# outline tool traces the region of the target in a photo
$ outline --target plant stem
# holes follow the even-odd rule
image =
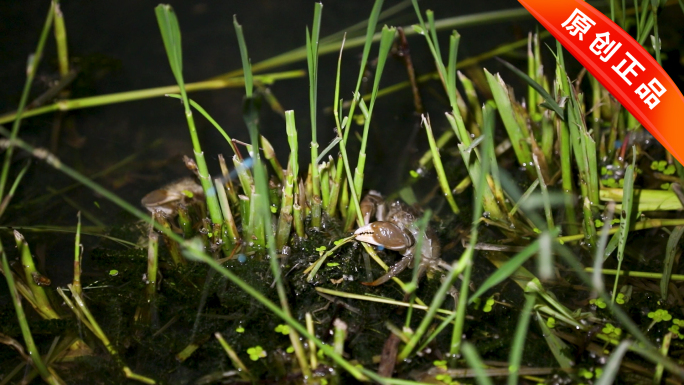
[[[26,282],[34,298],[37,305],[37,309],[43,318],[48,319],[58,319],[60,318],[51,305],[46,292],[43,286],[39,285],[41,275],[37,270],[34,263],[29,246],[22,234],[15,230],[13,231],[18,251],[20,256],[22,268]]]
[[[21,122],[30,91],[32,83],[36,73],[42,57],[43,50],[47,36],[53,21],[55,9],[54,1],[50,6],[39,40],[36,50],[29,58],[28,64],[26,70],[26,79],[15,118],[13,124],[11,132],[10,139],[16,139],[18,135]],[[4,196],[4,192],[9,172],[9,168],[12,160],[13,150],[13,146],[7,149],[0,177],[0,201]]]
[[[81,234],[81,215],[80,210],[77,214],[77,227],[75,239],[74,252],[74,267],[73,280],[72,285],[75,291],[80,295],[82,291],[81,280],[81,258],[83,250],[83,247],[80,242]]]
[[[148,247],[147,273],[146,290],[147,305],[153,306],[151,304],[154,300],[156,294],[157,282],[158,258],[158,245],[159,241],[157,233],[153,231],[153,228],[150,228]]]
[[[311,226],[318,229],[321,225],[321,207],[319,171],[317,163],[318,154],[317,129],[317,90],[318,68],[318,57],[319,39],[322,7],[322,3],[315,3],[313,25],[311,33],[307,30],[306,40],[309,81],[310,116],[311,122],[311,135],[312,139],[310,148],[311,152],[312,181],[313,185],[311,204]]]
[[[422,125],[425,127],[429,143],[433,156],[433,162],[438,176],[438,180],[444,195],[452,210],[455,214],[459,213],[459,209],[454,199],[445,174],[438,147],[436,145],[429,118],[424,115],[422,117]]]
[[[172,72],[179,86],[189,130],[193,146],[193,149],[198,169],[198,175],[204,192],[208,210],[213,223],[220,224],[223,220],[217,196],[213,188],[213,182],[209,173],[197,133],[189,100],[186,93],[182,70],[182,62],[181,39],[180,30],[177,18],[171,6],[159,4],[155,9],[157,19]]]
[[[28,351],[32,359],[32,364],[39,372],[44,381],[50,384],[59,384],[59,382],[49,371],[43,362],[39,351],[36,346],[21,303],[21,298],[18,293],[14,282],[14,278],[10,269],[4,249],[0,242],[0,253],[2,257],[2,266],[12,299],[20,328]]]
[[[55,15],[54,18],[54,32],[57,49],[58,65],[60,74],[62,78],[66,77],[69,72],[69,63],[67,39],[66,29],[64,21],[64,17],[58,0],[54,0]]]

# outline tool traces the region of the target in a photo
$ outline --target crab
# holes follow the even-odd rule
[[[368,286],[376,286],[384,283],[396,276],[408,267],[412,267],[416,254],[420,253],[419,277],[426,273],[430,274],[448,269],[449,265],[440,258],[441,248],[435,232],[429,227],[422,233],[416,223],[420,213],[415,209],[397,200],[387,205],[381,194],[376,191],[371,190],[364,198],[361,203],[361,209],[366,225],[360,227],[354,233],[356,240],[398,252],[404,257],[389,269],[387,273],[372,282],[362,283]],[[421,250],[417,250],[417,239],[421,239]],[[377,221],[368,223],[373,216]]]

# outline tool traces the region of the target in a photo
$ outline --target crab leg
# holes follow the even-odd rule
[[[399,274],[409,266],[413,260],[413,256],[405,256],[398,262],[394,265],[390,267],[387,273],[372,282],[362,282],[363,285],[370,286],[377,286],[382,284],[386,282]]]

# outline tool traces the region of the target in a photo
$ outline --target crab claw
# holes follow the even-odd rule
[[[413,246],[414,242],[414,238],[409,232],[390,222],[381,221],[377,221],[358,228],[355,232],[356,240],[400,252],[403,256],[409,248]]]
[[[382,221],[384,220],[385,210],[385,204],[382,195],[378,192],[374,190],[370,190],[360,203],[360,207],[365,223],[369,223],[371,217],[375,216],[377,220]]]

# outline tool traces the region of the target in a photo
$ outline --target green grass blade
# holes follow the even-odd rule
[[[23,271],[26,284],[32,293],[36,303],[39,314],[46,319],[59,319],[60,317],[54,310],[48,298],[46,288],[38,284],[33,277],[40,274],[36,268],[29,246],[22,234],[15,230],[13,231],[17,249],[21,263],[21,271]]]
[[[532,156],[530,148],[527,142],[528,133],[525,128],[521,127],[516,120],[507,89],[507,87],[499,75],[494,76],[485,69],[485,73],[491,91],[503,122],[511,142],[513,148],[519,163],[529,171],[532,171]]]
[[[165,86],[86,97],[62,100],[58,102],[45,106],[25,111],[21,115],[25,118],[57,111],[69,111],[106,105],[152,98],[164,96],[170,93],[177,93],[181,91],[177,84]],[[244,78],[239,77],[235,78],[212,78],[207,80],[185,84],[185,89],[187,92],[203,90],[212,90],[226,88],[244,87]],[[253,77],[255,82],[259,82],[263,85],[268,85],[273,84],[277,81],[285,79],[299,78],[307,75],[303,69],[283,72],[258,75]],[[0,124],[2,124],[16,120],[18,116],[18,112],[13,112],[0,116]]]
[[[564,342],[549,329],[543,317],[537,311],[537,318],[538,324],[547,343],[551,351],[559,365],[562,369],[568,369],[572,368],[573,364],[572,358],[568,356],[570,349]]]
[[[261,160],[261,155],[259,149],[259,116],[260,102],[259,98],[250,95],[245,97],[243,104],[243,118],[248,129],[253,150],[254,183],[255,193],[251,195],[255,202],[251,202],[255,208],[256,217],[251,222],[260,225],[253,228],[254,234],[258,229],[260,234],[264,234],[272,273],[275,279],[276,287],[281,308],[284,313],[291,317],[290,311],[280,269],[276,251],[276,238],[272,231],[270,205],[268,201],[269,192],[268,185],[268,179],[265,167]],[[303,375],[307,377],[311,375],[311,370],[306,359],[303,346],[297,332],[292,331],[289,335],[295,354]],[[250,91],[252,86],[251,81],[251,71],[247,57],[247,50],[243,39],[240,43],[246,83],[246,92]],[[239,26],[235,19],[234,23],[237,31]],[[269,230],[263,232],[260,227]]]
[[[483,159],[481,169],[477,179],[475,179],[473,206],[470,235],[470,241],[466,251],[459,262],[466,265],[465,271],[462,278],[459,298],[456,307],[457,316],[455,320],[452,332],[450,351],[451,357],[457,357],[461,351],[462,345],[462,340],[468,301],[468,291],[471,280],[472,266],[472,259],[475,253],[475,246],[477,242],[479,234],[478,228],[482,214],[489,204],[485,192],[491,190],[485,189],[486,181],[486,177],[489,173],[491,165],[494,169],[496,160],[486,156]],[[484,133],[481,137],[483,145],[483,154],[492,154],[494,146],[494,127],[492,117],[494,112],[488,104],[483,107],[485,124],[483,127]],[[466,151],[464,157],[466,164],[469,157],[470,151]],[[462,143],[459,148],[463,148]]]
[[[602,375],[601,376],[596,383],[596,385],[608,385],[613,384],[618,372],[620,369],[620,365],[625,354],[630,347],[633,342],[626,340],[621,342],[619,346],[611,353],[606,364],[603,369]]]
[[[459,213],[459,209],[453,197],[441,160],[439,149],[436,145],[429,118],[422,114],[422,125],[425,127],[428,138],[429,145],[433,155],[433,163],[438,176],[438,180],[443,193],[452,210],[455,214]]]
[[[243,32],[242,30],[242,26],[238,23],[236,14],[233,18],[234,29],[235,29],[238,41],[242,63],[242,68],[244,75],[245,79],[245,83],[246,97],[252,97],[253,91],[253,85],[251,65],[248,54]]]
[[[60,74],[63,78],[69,74],[69,63],[67,39],[66,26],[65,27],[64,17],[59,2],[55,1],[54,31],[57,48],[58,67],[59,67]]]
[[[512,209],[511,208],[510,214],[511,216],[515,215],[515,214],[521,205],[523,205],[524,207],[525,202],[535,190],[539,185],[539,179],[535,179],[525,192],[516,203]]]
[[[170,65],[174,76],[181,89],[183,89],[184,81],[182,74],[182,54],[180,30],[177,18],[172,8],[168,5],[160,4],[155,8],[155,12]]]
[[[27,171],[31,163],[27,162],[25,166],[21,169],[19,173],[16,177],[7,195],[5,195],[0,204],[0,216],[1,218],[12,199],[19,185]]]
[[[483,116],[481,107],[473,82],[469,78],[459,71],[457,71],[457,75],[462,84],[465,91],[466,98],[470,107],[470,108],[473,113],[475,122],[477,126],[482,127],[484,123],[483,120]],[[474,135],[480,135],[474,131]],[[473,127],[470,128],[473,130]]]
[[[307,27],[306,36],[307,59],[309,78],[309,96],[310,106],[311,136],[312,140],[310,145],[312,168],[313,194],[311,205],[311,224],[313,228],[319,228],[321,225],[321,203],[320,178],[317,159],[318,159],[317,124],[317,90],[318,68],[318,59],[319,41],[322,7],[322,3],[315,3],[313,25],[310,35]]]
[[[502,266],[500,267],[481,284],[477,291],[470,297],[468,302],[471,303],[476,299],[483,295],[487,291],[515,273],[524,263],[539,251],[540,242],[537,240],[526,247]]]
[[[316,164],[320,163],[321,160],[341,141],[341,137],[335,137],[318,156],[316,159]]]
[[[219,225],[223,220],[218,199],[213,187],[213,181],[210,176],[199,140],[189,102],[187,96],[182,71],[182,59],[181,36],[180,29],[176,15],[171,6],[161,4],[155,7],[155,12],[171,69],[178,85],[183,103],[186,118],[192,142],[195,158],[197,165],[200,182],[204,191],[208,209],[212,222]]]
[[[5,278],[7,282],[14,306],[19,325],[26,344],[26,347],[32,359],[32,363],[39,372],[44,380],[51,384],[58,384],[57,380],[52,376],[43,362],[39,351],[36,346],[21,303],[21,298],[18,293],[14,282],[14,278],[10,269],[6,254],[1,244],[0,245],[0,252],[2,259],[2,267]]]
[[[551,205],[548,190],[542,174],[537,155],[533,153],[532,155],[534,162],[534,166],[537,173],[537,179],[540,183],[540,185],[545,214],[547,222],[547,228],[551,229],[555,227],[553,218],[553,214],[551,210]]]
[[[673,267],[676,257],[676,253],[679,248],[678,245],[681,238],[684,233],[684,226],[678,226],[673,229],[667,242],[665,258],[663,262],[663,274],[660,284],[661,298],[665,301],[667,298],[668,289]]]
[[[50,6],[37,46],[36,51],[29,58],[26,74],[27,75],[14,122],[12,127],[10,139],[14,139],[18,137],[20,125],[31,87],[34,78],[41,60],[44,46],[51,26],[54,18],[55,6],[54,1]],[[0,177],[0,199],[4,197],[4,192],[8,176],[13,153],[13,146],[7,149]]]
[[[553,97],[538,83],[531,78],[526,74],[518,69],[514,66],[506,61],[499,58],[497,58],[505,67],[509,69],[518,76],[522,79],[532,88],[542,96],[547,104],[557,115],[561,120],[564,120],[564,114],[563,110],[557,103]]]
[[[81,243],[81,214],[80,210],[77,214],[77,225],[75,238],[74,253],[74,269],[72,285],[75,291],[80,295],[82,290],[81,279],[81,272],[82,266],[81,257],[83,253],[83,246]]]
[[[574,190],[575,192],[575,186],[573,182],[576,179],[572,170],[572,153],[570,135],[568,124],[561,119],[555,118],[556,127],[559,132],[562,187],[565,198],[565,216],[568,223],[566,227],[566,231],[571,234],[577,234],[579,230],[576,222],[575,201]],[[556,65],[555,69],[556,75],[555,87],[556,91],[556,99],[569,95],[569,86],[568,79],[565,73],[564,57],[561,44],[557,40],[556,45],[557,50],[555,55],[556,59]],[[567,110],[565,114],[570,114]]]
[[[459,274],[464,271],[466,267],[472,260],[473,249],[469,248],[462,254],[461,258],[453,262],[451,269],[447,275],[443,280],[439,288],[433,297],[426,313],[415,332],[411,337],[410,341],[403,347],[397,358],[401,360],[407,358],[417,345],[419,341],[427,331],[441,305],[446,297],[448,291]]]
[[[486,372],[484,368],[484,364],[481,359],[477,351],[473,345],[468,342],[464,343],[462,348],[463,354],[469,367],[474,370],[476,380],[479,385],[493,385],[492,380],[488,377]]]
[[[624,255],[624,252],[630,227],[632,212],[633,189],[635,174],[636,148],[633,146],[633,160],[631,165],[627,167],[624,178],[623,197],[623,209],[621,210],[620,223],[620,232],[618,244],[618,253],[617,257],[618,263],[617,270],[620,271]],[[612,294],[612,302],[614,302],[617,295],[618,277],[616,277]]]
[[[382,36],[378,55],[378,59],[370,103],[366,111],[364,111],[364,101],[360,100],[360,107],[364,116],[364,127],[359,155],[355,172],[352,189],[355,193],[357,198],[361,196],[363,183],[368,135],[370,128],[370,124],[379,86],[383,71],[394,37],[396,28],[384,26],[382,32]],[[347,214],[347,222],[345,226],[347,229],[353,220],[354,211],[357,209],[356,205],[351,206]],[[357,217],[361,218],[359,212]]]
[[[526,302],[520,313],[519,319],[514,336],[512,345],[510,349],[509,360],[508,364],[510,373],[507,381],[508,385],[514,385],[518,384],[519,371],[525,345],[530,319],[532,309],[536,301],[536,296],[531,294],[525,294]]]
[[[193,100],[189,99],[190,105],[194,108],[211,123],[224,138],[231,148],[236,155],[238,150],[230,137],[225,131],[209,114],[206,110]],[[171,98],[182,99],[182,96],[179,94],[167,94],[166,96]]]
[[[607,208],[608,213],[604,217],[604,222],[595,252],[594,259],[594,263],[593,267],[595,271],[592,277],[592,288],[598,291],[603,291],[605,288],[602,274],[599,272],[602,268],[607,247],[609,232],[614,212],[614,205],[609,204]]]

